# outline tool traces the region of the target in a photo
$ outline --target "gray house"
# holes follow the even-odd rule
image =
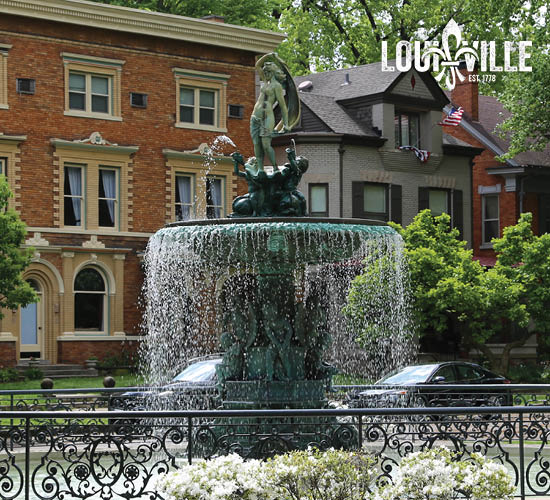
[[[301,124],[289,134],[274,139],[280,164],[285,162],[285,150],[291,138],[295,140],[298,154],[308,157],[311,166],[302,179],[300,188],[308,200],[308,209],[311,215],[335,217],[355,217],[398,222],[407,226],[421,209],[430,208],[436,214],[446,212],[451,216],[453,225],[461,230],[464,239],[471,242],[472,158],[481,151],[443,132],[443,127],[438,125],[442,118],[442,110],[449,100],[431,75],[412,70],[406,73],[382,72],[380,62],[352,68],[321,73],[296,78],[302,106]],[[399,146],[412,146],[430,152],[428,160],[422,163],[413,151],[399,150]]]

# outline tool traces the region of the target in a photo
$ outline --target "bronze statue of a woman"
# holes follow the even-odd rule
[[[250,131],[257,163],[258,171],[264,171],[264,161],[266,154],[274,167],[277,168],[275,152],[271,144],[272,138],[275,134],[288,132],[298,123],[300,115],[300,102],[294,81],[285,65],[273,52],[260,58],[256,64],[256,68],[262,82],[259,96],[252,113],[250,121]],[[275,120],[274,107],[276,103],[280,106],[282,121],[276,125]]]

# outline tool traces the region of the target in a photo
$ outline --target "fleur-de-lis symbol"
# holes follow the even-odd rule
[[[452,18],[443,30],[441,48],[437,47],[429,47],[423,54],[423,59],[433,55],[439,58],[442,69],[435,77],[438,82],[446,75],[445,83],[450,90],[454,89],[457,77],[461,81],[465,81],[465,77],[458,70],[461,57],[468,55],[479,61],[479,57],[475,49],[466,46],[462,47],[462,34],[459,26]],[[455,38],[456,59],[453,59],[450,46],[450,40],[451,36]]]

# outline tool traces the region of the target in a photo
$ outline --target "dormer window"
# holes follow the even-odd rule
[[[396,148],[403,146],[414,146],[418,148],[420,147],[420,118],[418,113],[402,112],[396,112],[394,121],[395,125],[395,144]]]

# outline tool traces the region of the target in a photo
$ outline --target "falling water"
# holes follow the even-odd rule
[[[197,356],[220,351],[218,340],[224,324],[223,312],[224,304],[246,309],[246,302],[253,301],[253,279],[267,264],[291,274],[295,290],[294,301],[306,303],[310,297],[320,300],[326,313],[326,327],[333,337],[329,361],[342,372],[373,378],[390,369],[409,362],[413,354],[409,321],[406,266],[403,257],[401,237],[388,227],[356,224],[312,223],[306,218],[296,222],[251,221],[221,224],[185,223],[162,229],[150,239],[145,258],[146,281],[144,286],[146,298],[145,326],[147,334],[142,344],[144,364],[143,369],[146,382],[153,385],[165,384],[185,367],[189,360]],[[366,351],[355,342],[357,332],[342,314],[351,280],[364,267],[379,266],[378,283],[372,280],[366,285],[371,311],[359,328],[377,327],[381,333],[377,341],[368,343]]]

